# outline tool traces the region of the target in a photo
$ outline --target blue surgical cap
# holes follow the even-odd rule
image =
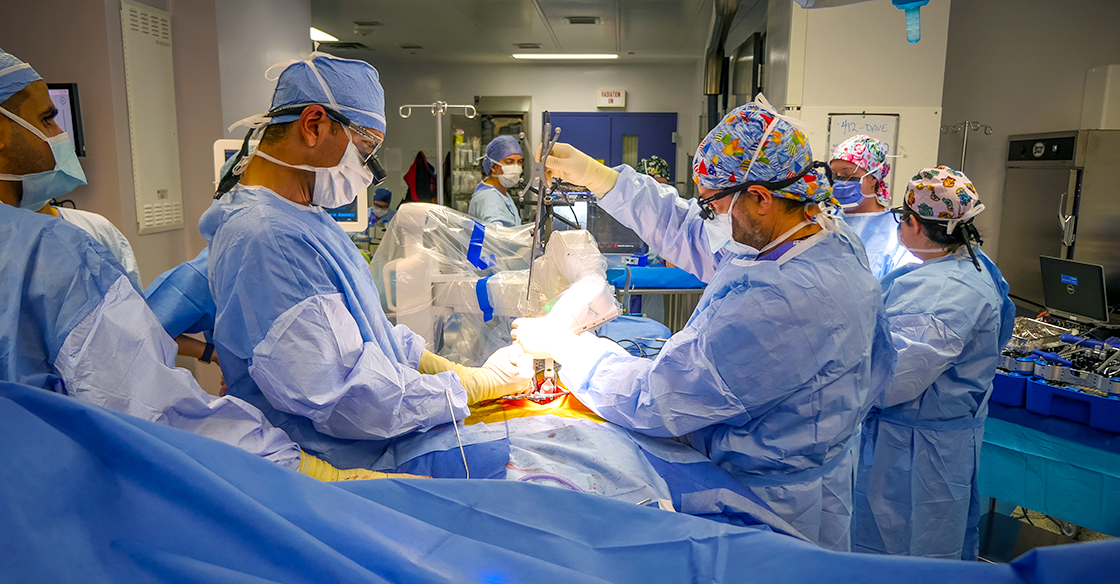
[[[28,64],[11,54],[0,49],[0,102],[4,102],[27,86],[34,82],[42,79],[40,75]]]
[[[382,188],[378,188],[375,190],[374,201],[377,202],[382,202],[387,204],[391,204],[392,197],[392,193],[388,189]]]
[[[384,132],[386,128],[384,112],[384,93],[377,70],[365,61],[344,59],[317,52],[311,54],[307,60],[295,62],[287,66],[279,76],[273,98],[270,111],[290,107],[316,104],[329,106],[331,101],[319,80],[320,76],[329,89],[340,112],[358,125]],[[298,113],[270,119],[269,124],[288,123],[299,119]]]
[[[482,163],[482,168],[484,176],[489,176],[493,165],[499,164],[501,160],[514,154],[518,154],[523,155],[520,145],[516,138],[510,135],[502,135],[495,138],[487,145],[484,157]]]

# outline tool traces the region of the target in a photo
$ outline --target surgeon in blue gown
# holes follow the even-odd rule
[[[708,282],[707,289],[684,329],[671,337],[654,360],[636,359],[608,340],[574,335],[544,318],[518,320],[514,337],[534,356],[553,356],[561,365],[561,378],[579,399],[606,420],[649,435],[682,437],[735,477],[808,538],[828,549],[849,550],[855,451],[862,420],[893,371],[894,355],[884,319],[879,282],[871,275],[858,237],[841,221],[820,212],[815,204],[829,196],[829,185],[817,169],[805,136],[761,100],[733,110],[702,141],[693,163],[702,199],[685,201],[673,189],[624,166],[612,171],[569,145],[557,144],[547,160],[550,171],[566,181],[586,186],[600,197],[600,205],[668,260]],[[758,250],[757,257],[730,252],[730,240]],[[701,217],[705,206],[715,213],[710,221]]]
[[[886,180],[892,167],[887,162],[887,144],[865,135],[856,135],[844,141],[833,151],[830,163],[835,179],[833,197],[844,210],[844,218],[863,242],[873,275],[880,279],[891,271],[904,265],[920,263],[898,240],[896,224],[889,211],[891,200]]]
[[[509,135],[503,135],[495,138],[487,145],[486,152],[480,163],[485,177],[476,188],[469,203],[468,214],[484,223],[497,223],[506,227],[514,227],[521,224],[519,212],[507,190],[519,184],[521,178],[523,155],[517,139]]]
[[[1015,307],[1008,297],[1009,286],[993,262],[978,247],[980,240],[971,220],[984,209],[968,176],[947,167],[925,168],[909,182],[903,207],[896,209],[900,241],[925,263],[898,268],[882,279],[886,312],[898,358],[896,373],[865,424],[861,459],[858,468],[853,527],[853,551],[973,560],[978,555],[980,504],[976,478],[984,427],[998,355],[1012,334]]]
[[[216,362],[214,355],[213,334],[215,306],[210,292],[207,274],[208,266],[208,248],[204,248],[195,258],[161,274],[144,291],[145,299],[165,330],[175,341],[179,348],[179,355],[192,357],[206,363]],[[200,341],[186,334],[201,333],[206,341]]]
[[[253,403],[300,445],[337,466],[371,468],[392,437],[465,417],[470,403],[526,389],[533,362],[514,345],[498,351],[482,368],[464,367],[425,351],[425,340],[403,326],[392,326],[385,316],[368,266],[347,235],[324,210],[347,204],[365,193],[374,180],[371,164],[385,132],[384,97],[376,70],[367,63],[316,53],[288,65],[279,76],[269,112],[242,121],[261,142],[254,151],[239,158],[220,183],[219,197],[200,219],[200,231],[209,244],[209,280],[216,307],[214,341],[230,393]]]
[[[291,468],[301,466],[301,450],[281,431],[271,426],[257,409],[237,398],[214,398],[202,391],[188,371],[174,367],[174,346],[115,257],[86,232],[64,220],[36,212],[52,198],[62,196],[86,182],[71,141],[54,120],[55,109],[44,82],[29,65],[0,50],[0,145],[0,239],[0,379],[47,389],[91,404],[217,439]]]

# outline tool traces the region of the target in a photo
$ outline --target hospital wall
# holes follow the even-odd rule
[[[1120,35],[1116,34],[1116,22],[1120,22],[1120,3],[1104,0],[985,0],[981,2],[954,2],[950,19],[943,102],[943,123],[951,125],[970,120],[991,126],[994,134],[969,133],[965,173],[972,179],[987,209],[976,219],[989,254],[995,256],[1002,205],[1008,136],[1014,134],[1074,130],[1080,126],[1086,71],[1095,66],[1120,63]],[[938,163],[960,167],[961,134],[948,133],[941,136]],[[1056,209],[1039,209],[1048,216],[1055,215]]]
[[[894,171],[892,195],[897,203],[908,178],[924,167],[936,164],[942,115],[942,91],[951,4],[949,0],[932,0],[922,11],[922,41],[913,45],[905,40],[904,13],[886,1],[866,2],[842,7],[807,10],[789,0],[770,0],[768,10],[767,72],[764,83],[767,96],[775,107],[788,107],[788,114],[808,124],[810,144],[817,159],[828,160],[829,115],[842,113],[899,114],[897,145],[892,153],[901,157],[889,159]]]
[[[308,37],[311,20],[310,0],[219,0],[216,5],[221,90],[222,137],[242,139],[247,131],[243,128],[227,131],[230,125],[242,119],[268,110],[276,83],[265,78],[265,73],[273,64],[304,58],[313,48],[313,43]],[[273,80],[279,73],[279,69],[272,73]]]
[[[690,59],[668,64],[546,64],[539,62],[484,65],[467,65],[456,63],[394,61],[381,63],[375,58],[370,60],[379,71],[386,94],[387,133],[385,148],[400,148],[402,163],[399,171],[390,171],[384,186],[394,192],[394,201],[402,200],[406,189],[403,179],[418,150],[423,150],[433,164],[431,154],[435,149],[436,122],[429,112],[418,110],[407,120],[398,115],[399,106],[405,104],[423,104],[441,100],[456,104],[473,104],[474,96],[532,96],[529,124],[532,144],[539,143],[542,111],[585,112],[608,111],[649,112],[673,112],[678,114],[678,132],[682,139],[677,145],[677,181],[684,180],[688,176],[687,161],[699,143],[699,123],[703,98],[700,91],[702,74],[698,60]],[[609,87],[621,88],[627,91],[625,110],[600,108],[596,106],[597,90]]]

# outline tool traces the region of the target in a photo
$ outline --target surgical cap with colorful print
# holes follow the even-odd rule
[[[760,96],[756,101],[734,109],[702,140],[696,152],[693,166],[695,183],[710,189],[726,189],[749,181],[776,182],[796,177],[814,163],[807,137],[786,118],[780,115]],[[792,200],[821,202],[831,197],[831,187],[820,169],[813,169],[793,184],[778,190],[770,190],[774,195]]]

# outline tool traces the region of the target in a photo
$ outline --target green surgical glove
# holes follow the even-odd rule
[[[518,393],[529,389],[529,382],[534,376],[532,357],[524,353],[519,345],[513,344],[495,351],[482,367],[469,367],[451,361],[428,351],[423,352],[418,370],[425,374],[434,374],[446,371],[454,371],[459,377],[461,383],[467,393],[469,405],[511,394]]]

